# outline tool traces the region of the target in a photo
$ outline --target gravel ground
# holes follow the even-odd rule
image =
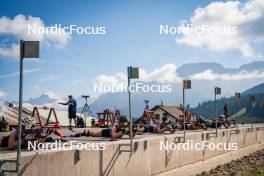
[[[221,165],[214,169],[209,172],[204,172],[196,176],[264,176],[264,149],[244,157],[238,160],[233,161],[230,163],[223,165]]]

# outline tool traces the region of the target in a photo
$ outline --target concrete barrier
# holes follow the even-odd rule
[[[194,132],[190,132],[186,134],[186,140],[192,141],[195,143],[202,143],[204,140],[214,144],[221,143],[237,143],[239,147],[237,151],[226,151],[210,150],[207,148],[204,150],[191,150],[186,151],[181,149],[179,150],[160,150],[160,142],[175,143],[178,134],[153,136],[134,140],[135,144],[132,154],[124,150],[127,148],[126,144],[130,144],[128,140],[115,141],[106,143],[105,150],[82,150],[79,154],[77,150],[59,151],[38,151],[40,152],[31,151],[22,153],[22,165],[24,168],[24,175],[29,176],[58,176],[56,175],[69,176],[76,175],[80,176],[93,175],[103,176],[142,175],[174,175],[171,173],[176,173],[182,171],[186,168],[190,169],[185,175],[196,173],[211,169],[219,164],[219,160],[222,159],[221,163],[230,161],[243,156],[258,149],[264,148],[264,129],[256,126],[251,131],[246,128],[242,127],[239,129],[239,133],[235,133],[230,129],[226,129],[218,130],[218,134],[216,138],[215,136],[208,137],[207,133],[211,133],[214,131]],[[10,159],[16,155],[1,155],[0,158],[8,158]],[[76,155],[80,155],[80,159],[76,159]],[[12,168],[12,165],[7,165],[6,167]],[[179,142],[176,146],[180,146]],[[201,166],[200,170],[196,170]]]
[[[202,158],[202,151],[190,150],[180,150],[179,152],[180,162],[179,160],[179,165],[182,166],[194,163],[201,160]],[[193,141],[197,143],[201,143],[202,142],[202,138],[201,133],[191,133],[186,135],[186,142],[189,141]]]
[[[165,160],[164,169],[167,171],[175,169],[179,167],[180,167],[180,152],[177,150],[165,150],[165,158],[164,158]],[[164,142],[168,141],[168,143],[176,142],[174,141],[177,140],[176,136],[174,135],[168,135],[167,137],[166,135]]]

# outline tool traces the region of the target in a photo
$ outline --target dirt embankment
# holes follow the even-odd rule
[[[223,165],[221,165],[217,167],[209,172],[204,172],[196,176],[264,176],[264,150],[260,150],[248,156],[246,156],[238,160],[233,161],[230,163]]]

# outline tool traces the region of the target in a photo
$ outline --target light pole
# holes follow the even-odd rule
[[[20,40],[20,70],[19,89],[19,100],[18,127],[18,132],[17,136],[18,138],[17,155],[16,159],[6,160],[1,160],[0,163],[0,174],[9,172],[10,173],[16,173],[19,175],[21,163],[21,135],[22,129],[21,124],[22,120],[22,116],[23,92],[23,64],[24,58],[39,58],[39,41],[26,41]],[[16,165],[16,169],[7,169],[3,168],[3,165],[6,163],[15,163]]]
[[[19,110],[18,129],[18,142],[17,159],[17,163],[16,168],[17,172],[19,172],[21,163],[21,135],[22,129],[21,125],[22,119],[22,115],[23,91],[23,62],[24,58],[39,58],[39,41],[25,41],[21,40],[20,43],[20,72],[19,91]]]
[[[139,77],[139,69],[137,67],[133,67],[131,66],[127,68],[128,82],[128,91],[129,107],[129,111],[130,127],[130,149],[132,154],[133,148],[133,123],[132,119],[131,104],[131,95],[130,84],[131,84],[130,80],[133,79],[138,79]]]
[[[262,113],[263,111],[264,107],[263,109],[264,103],[264,98],[262,96],[261,101],[261,105],[262,109]],[[264,123],[262,121],[262,127],[264,130]]]
[[[21,40],[20,43],[20,70],[19,89],[19,108],[18,127],[18,135],[17,133],[18,138],[17,155],[16,159],[6,160],[1,160],[0,163],[0,173],[5,173],[9,172],[12,173],[16,173],[19,175],[20,168],[21,164],[21,135],[22,129],[21,125],[22,119],[22,113],[23,93],[23,62],[24,58],[39,58],[39,41],[25,41]],[[14,163],[16,164],[16,168],[15,170],[2,168],[5,163]]]
[[[216,125],[215,123],[216,133],[216,138],[218,135],[218,131],[217,127],[218,129],[218,124],[216,123],[218,123],[217,108],[217,103],[216,99],[217,95],[220,95],[221,93],[221,88],[217,87],[215,87],[215,121]]]
[[[252,107],[252,110],[256,105],[256,97],[255,96],[251,96],[250,99]],[[253,129],[254,126],[253,123],[253,120],[251,126],[253,132],[254,127]]]
[[[241,96],[240,93],[236,92],[235,94],[236,108],[236,117],[235,122],[236,120],[235,124],[236,122],[236,129],[238,132],[238,121],[237,123],[238,115],[238,111],[239,101]]]
[[[21,133],[22,129],[21,125],[22,119],[22,110],[23,94],[23,54],[24,56],[23,51],[24,51],[23,40],[21,40],[20,43],[20,72],[19,89],[19,110],[18,127],[18,144],[17,157],[17,161],[16,170],[19,172],[21,161]]]
[[[186,130],[186,124],[185,109],[185,89],[191,89],[191,80],[183,80],[183,122],[184,126],[183,124],[184,133],[183,138],[184,138],[184,142],[185,142]]]

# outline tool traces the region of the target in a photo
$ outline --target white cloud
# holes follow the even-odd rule
[[[55,74],[50,74],[52,75],[48,75],[47,77],[40,79],[39,78],[39,82],[44,82],[57,80],[62,76]]]
[[[83,83],[87,81],[88,83],[87,79],[77,79],[73,81],[72,81],[69,83],[67,84],[71,86],[76,85]]]
[[[161,67],[150,72],[147,72],[145,69],[141,69],[139,70],[140,80],[145,81],[150,81],[167,82],[171,82],[178,81],[181,79],[177,76],[176,69],[176,65],[174,64],[166,64],[162,66]]]
[[[41,91],[43,88],[42,87],[38,85],[34,85],[33,88],[33,89],[37,91]]]
[[[249,79],[264,78],[264,71],[252,71],[254,72],[242,71],[241,72],[234,74],[219,74],[215,73],[211,70],[206,70],[206,71],[192,75],[190,77],[191,79],[198,80],[211,80],[209,81],[216,80],[234,81],[245,79]]]
[[[42,107],[55,108],[57,110],[67,110],[67,106],[64,106],[57,103],[63,102],[66,100],[57,100],[51,103],[38,104],[34,104],[34,105],[27,102],[25,102],[23,103],[23,107],[30,108],[32,108],[36,106],[37,107]]]
[[[24,101],[23,106],[23,107],[28,108],[34,108],[34,105],[33,105],[29,103],[25,103]]]
[[[26,16],[20,14],[16,16],[12,19],[9,18],[4,16],[0,18],[0,34],[7,36],[12,36],[19,40],[21,39],[26,40],[37,40],[45,43],[49,45],[51,44],[57,47],[62,47],[66,45],[70,39],[70,36],[66,34],[62,33],[55,34],[35,33],[29,33],[28,30],[28,26],[36,26],[37,28],[41,27],[45,27],[45,25],[43,21],[38,17]],[[2,47],[0,49],[0,57],[7,58],[18,58],[19,56],[19,45],[15,43],[14,42],[10,48]]]
[[[51,63],[56,63],[63,64],[71,66],[73,66],[83,69],[88,70],[89,68],[83,64],[72,62],[67,61],[63,60],[57,60],[55,59],[49,60],[45,59],[47,60],[40,60],[40,62]]]
[[[19,76],[19,72],[14,72],[12,73],[7,74],[3,75],[0,75],[0,79],[6,78],[10,78]],[[35,68],[37,69],[26,69],[24,70],[24,74],[25,74],[41,71],[41,69],[39,68]]]
[[[42,100],[38,100],[40,101],[38,104],[36,100],[35,101],[33,105],[31,101],[25,102],[24,101],[23,106],[31,108],[35,106],[40,107],[41,107],[45,106],[50,108],[53,107],[57,110],[66,110],[67,108],[67,106],[60,105],[59,103],[68,101],[66,100],[68,99],[62,98],[64,97],[52,91],[48,90],[48,91],[46,90],[45,94],[44,92],[43,94],[48,96],[50,100],[51,99],[54,100],[49,102],[43,103],[42,104]],[[45,91],[42,87],[36,86],[34,86],[34,89],[39,91],[37,92],[44,91]],[[36,97],[32,99],[36,99],[40,98],[41,97]]]
[[[0,57],[9,58],[18,58],[19,56],[19,45],[13,43],[11,47],[10,48],[6,47],[0,47]]]
[[[52,91],[48,91],[48,92],[44,94],[48,95],[49,98],[54,99],[61,100],[64,98],[62,96]]]
[[[173,64],[165,64],[159,68],[155,69],[152,71],[148,71],[142,68],[139,69],[139,81],[145,81],[147,82],[156,81],[161,83],[166,82],[172,82],[179,81],[180,79],[177,75],[176,70],[176,66]],[[122,85],[127,82],[127,77],[126,73],[117,73],[113,75],[105,75],[105,74],[97,76],[95,80],[95,82],[103,85],[118,86]]]
[[[195,79],[200,80],[204,79],[207,80],[215,80],[217,76],[218,75],[212,72],[214,71],[210,70],[206,70],[206,71],[200,73],[196,73],[196,74],[190,76],[191,79]]]
[[[0,91],[0,100],[3,100],[7,95],[7,93],[2,91]]]
[[[121,83],[126,81],[127,80],[126,75],[125,73],[117,73],[113,75],[107,75],[103,74],[96,77],[95,82],[99,84],[105,85],[116,86],[120,85]]]
[[[64,97],[52,91],[49,91],[45,93],[46,96],[47,94],[50,99],[55,99],[55,101],[51,103],[48,103],[42,104],[39,106],[54,107],[55,109],[62,110],[66,110],[67,108],[67,106],[60,105],[59,103],[61,103],[67,101],[65,98],[62,98]]]
[[[180,86],[181,80],[188,78],[194,81],[194,85],[195,84],[203,83],[199,81],[206,81],[207,87],[215,84],[221,83],[221,87],[223,88],[226,86],[228,90],[225,92],[227,93],[233,83],[237,83],[234,86],[238,88],[238,90],[242,88],[250,87],[250,84],[257,84],[259,81],[264,79],[264,70],[254,71],[241,71],[237,70],[236,73],[229,72],[228,68],[225,74],[216,73],[211,70],[205,70],[199,73],[186,77],[179,77],[177,73],[176,66],[173,64],[166,64],[153,70],[146,71],[145,69],[140,69],[140,79],[138,80],[148,83],[152,81],[156,81],[159,83],[178,85]],[[122,90],[126,88],[127,80],[126,73],[116,73],[118,74],[109,75],[103,74],[105,75],[100,75],[96,77],[95,82],[98,85],[103,85],[112,86],[117,88],[117,90]],[[103,93],[111,91],[95,91],[99,89],[94,89],[93,95],[96,94],[100,95]],[[199,91],[200,88],[197,84],[198,93],[203,94],[203,92]],[[230,94],[233,92],[229,92]]]
[[[213,2],[207,6],[203,8],[197,8],[192,16],[189,21],[194,27],[205,25],[212,27],[237,27],[237,34],[235,35],[220,34],[210,33],[204,33],[200,35],[190,34],[184,34],[182,38],[176,39],[177,44],[183,44],[188,45],[194,47],[200,47],[207,46],[210,50],[217,51],[232,50],[236,50],[240,52],[243,57],[248,58],[261,58],[262,56],[254,50],[252,44],[256,42],[264,42],[264,0],[251,0],[244,3],[237,1]]]
[[[139,71],[140,78],[139,81],[143,81],[147,82],[156,81],[160,83],[167,83],[180,82],[183,78],[178,76],[177,72],[176,71],[176,66],[173,64],[165,64],[159,68],[155,69],[152,71],[147,71],[144,69],[140,68]],[[253,79],[264,78],[264,72],[263,70],[253,71],[252,72],[248,71],[242,71],[235,73],[221,74],[215,73],[211,70],[209,69],[199,73],[194,74],[188,77],[191,79],[196,80],[218,80],[233,81],[245,79]],[[104,85],[115,86],[121,86],[127,83],[127,77],[125,73],[117,73],[113,75],[105,75],[105,74],[97,76],[95,80],[95,83]]]
[[[28,34],[27,31],[27,27],[30,26],[35,26],[39,27],[44,26],[44,24],[42,20],[40,18],[36,17],[29,16],[27,17],[23,15],[20,14],[16,16],[15,15],[14,19],[10,19],[10,18],[4,16],[0,18],[0,33],[3,34],[15,36],[15,37],[24,39],[25,40],[38,40],[43,41],[44,37],[44,35],[42,34]]]

